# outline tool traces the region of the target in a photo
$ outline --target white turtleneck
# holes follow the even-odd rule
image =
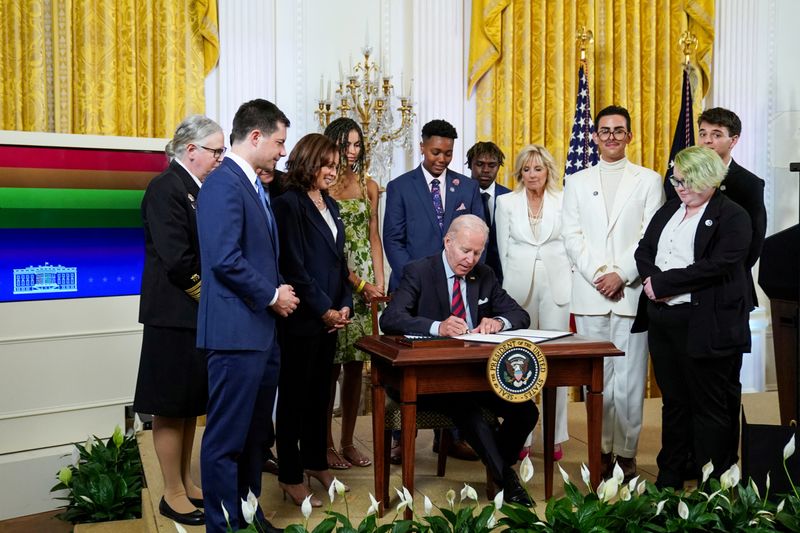
[[[599,167],[601,183],[606,208],[607,216],[610,216],[619,184],[623,176],[624,170],[627,163],[627,158],[623,158],[615,162],[607,162],[601,157],[599,161]]]

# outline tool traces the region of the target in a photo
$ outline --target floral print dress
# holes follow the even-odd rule
[[[362,198],[338,200],[342,222],[345,228],[345,250],[350,271],[355,273],[358,277],[371,283],[375,281],[369,236],[369,225],[371,212],[369,200]],[[354,343],[361,337],[372,333],[372,329],[370,309],[361,295],[354,292],[353,297],[354,306],[351,324],[347,325],[339,334],[334,362],[336,364],[352,361],[364,361],[368,356],[354,347]]]

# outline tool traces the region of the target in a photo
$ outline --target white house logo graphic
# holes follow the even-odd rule
[[[60,265],[50,265],[46,261],[44,265],[34,266],[18,269],[13,269],[14,282],[13,289],[13,294],[49,293],[68,292],[77,292],[77,267],[67,267]]]

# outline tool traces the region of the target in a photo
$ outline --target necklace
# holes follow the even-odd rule
[[[535,212],[531,208],[531,204],[530,199],[528,199],[527,206],[529,219],[533,220],[537,224],[541,218],[543,207],[544,202],[542,197],[540,204],[538,208]]]
[[[308,195],[309,197],[317,208],[319,209],[317,210],[324,211],[326,208],[325,203],[322,197],[321,193],[320,192],[319,198],[314,198],[316,197],[312,196],[310,191],[309,190]]]

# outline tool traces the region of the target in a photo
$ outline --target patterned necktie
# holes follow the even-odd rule
[[[443,229],[444,210],[443,207],[440,189],[439,187],[440,181],[435,178],[431,182],[431,192],[434,209],[440,229]]]
[[[275,231],[274,225],[274,221],[271,209],[261,182],[258,179],[256,182],[257,193],[260,200],[265,211],[268,224],[270,231],[275,238],[274,230]]]
[[[460,283],[460,277],[455,275],[454,279],[451,303],[451,314],[466,321],[466,316],[465,305],[462,297]]]
[[[484,212],[484,220],[490,228],[492,223],[491,220],[491,215],[489,203],[489,200],[491,196],[488,192],[482,192],[481,194]]]

